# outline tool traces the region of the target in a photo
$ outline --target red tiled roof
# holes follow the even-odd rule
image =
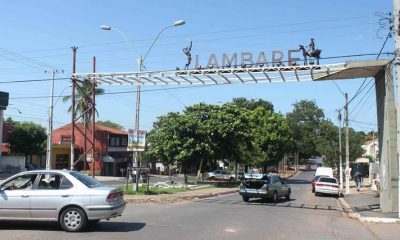
[[[118,129],[109,127],[99,124],[96,123],[95,127],[96,129],[96,131],[103,131],[114,134],[123,135],[128,135],[128,132],[123,130]],[[54,130],[54,131],[61,130],[71,130],[72,126],[72,124],[68,124],[60,128]],[[84,129],[83,124],[84,123],[76,123],[76,127],[82,130]],[[89,124],[89,130],[91,130],[91,124]]]

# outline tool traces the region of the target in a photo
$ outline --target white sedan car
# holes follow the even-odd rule
[[[338,183],[337,179],[333,177],[323,176],[316,181],[315,186],[315,196],[317,196],[320,194],[329,194],[337,196],[335,197],[340,197],[340,192]]]
[[[57,221],[65,231],[75,232],[83,230],[87,224],[92,224],[96,223],[101,219],[109,219],[114,217],[121,216],[126,204],[123,198],[123,191],[119,188],[106,186],[92,178],[79,172],[66,170],[36,170],[19,173],[3,181],[0,185],[0,221],[6,220],[41,221]]]

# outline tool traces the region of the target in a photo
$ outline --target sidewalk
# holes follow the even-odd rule
[[[184,192],[180,192],[172,194],[148,195],[124,195],[125,200],[129,203],[138,204],[168,204],[186,201],[195,199],[204,198],[222,195],[238,192],[237,186],[232,188],[221,188],[203,189],[195,190]]]
[[[363,186],[365,186],[360,189],[360,193],[356,191],[354,180],[350,182],[350,194],[346,195],[339,200],[345,210],[349,215],[349,217],[357,219],[364,222],[383,223],[400,223],[397,212],[382,213],[380,210],[380,199],[376,192],[371,191],[370,185],[366,179]]]

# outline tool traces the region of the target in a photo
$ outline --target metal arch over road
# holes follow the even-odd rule
[[[362,61],[350,61],[343,63],[323,65],[290,66],[270,67],[269,66],[228,68],[220,69],[213,68],[209,69],[199,69],[168,71],[126,72],[96,73],[73,73],[72,78],[73,83],[86,80],[97,82],[93,85],[94,87],[98,84],[121,85],[146,85],[150,86],[159,85],[216,85],[242,83],[271,83],[317,81],[347,79],[374,77],[375,81],[379,143],[379,150],[381,173],[381,191],[380,204],[381,210],[385,212],[398,211],[399,175],[399,166],[398,155],[400,155],[400,149],[397,149],[397,135],[396,110],[394,96],[394,84],[391,69],[391,61],[385,60],[366,60]],[[92,101],[91,108],[94,113],[95,100],[94,88],[92,94]],[[72,130],[71,139],[73,139],[74,135]],[[71,150],[74,144],[71,140]],[[76,120],[73,116],[73,125]],[[95,125],[93,118],[93,126]]]
[[[343,63],[323,65],[311,65],[301,66],[303,65],[272,67],[266,66],[260,67],[211,69],[164,71],[130,72],[85,73],[77,73],[72,76],[79,81],[88,80],[95,81],[99,84],[118,85],[157,85],[202,85],[246,83],[262,83],[295,82],[344,79],[369,77],[373,77],[390,62],[386,60],[374,60],[372,61],[351,61]]]

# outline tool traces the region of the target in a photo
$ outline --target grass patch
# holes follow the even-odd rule
[[[149,188],[149,191],[146,186],[139,187],[139,191],[134,191],[132,187],[132,184],[129,184],[127,189],[126,190],[126,185],[121,185],[117,186],[120,187],[124,192],[124,194],[129,195],[151,195],[168,194],[172,194],[176,193],[181,192],[191,191],[191,189],[181,188],[170,188],[166,189],[160,188]]]

